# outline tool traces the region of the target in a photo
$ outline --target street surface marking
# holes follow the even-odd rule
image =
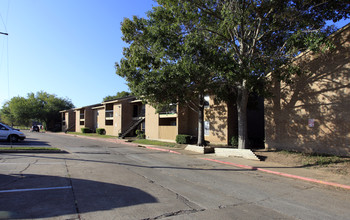
[[[43,188],[39,188],[25,189],[21,189],[5,190],[1,190],[0,193],[5,193],[16,192],[20,192],[35,191],[49,190],[64,189],[70,189],[73,187],[71,186],[65,186],[61,187],[55,187]]]

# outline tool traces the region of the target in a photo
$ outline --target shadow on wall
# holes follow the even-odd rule
[[[204,138],[210,141],[214,138],[211,136],[215,136],[215,140],[218,142],[227,142],[227,137],[228,127],[232,125],[229,123],[233,123],[228,120],[228,109],[226,105],[227,104],[219,103],[221,104],[215,103],[215,105],[211,105],[210,107],[205,109],[205,121],[209,121],[209,124],[210,136]],[[230,143],[225,143],[228,144]]]
[[[314,152],[339,155],[350,156],[350,43],[349,39],[350,35],[350,28],[347,30],[335,36],[335,41],[336,49],[323,54],[313,55],[307,54],[298,59],[297,64],[304,70],[301,75],[292,77],[292,83],[288,85],[275,79],[272,86],[273,97],[265,102],[266,142],[269,148],[286,149],[307,152]]]
[[[107,183],[81,179],[72,179],[56,176],[28,174],[20,175],[0,175],[0,180],[1,184],[0,189],[0,218],[30,219],[37,218],[46,218],[77,214],[77,208],[80,213],[86,213],[113,209],[149,203],[158,203],[157,199],[151,195],[139,189],[131,187]],[[11,192],[2,192],[10,189],[9,185],[13,189],[25,189],[53,187],[72,186],[74,188],[68,188],[51,190]],[[76,208],[75,199],[77,206]]]
[[[208,108],[205,112],[205,118],[209,121],[210,125],[210,129],[211,135],[215,136],[219,141],[223,142],[227,142],[228,145],[230,145],[231,138],[238,135],[238,125],[237,110],[236,105],[230,102],[230,104],[216,103]],[[264,148],[264,107],[263,98],[254,95],[250,95],[249,99],[247,111],[247,125],[249,144],[249,148]]]

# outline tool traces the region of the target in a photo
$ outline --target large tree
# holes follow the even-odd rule
[[[177,18],[175,14],[163,7],[154,7],[152,11],[147,14],[147,19],[135,17],[131,20],[126,18],[122,24],[123,40],[130,45],[123,50],[124,58],[118,63],[116,63],[116,70],[117,74],[125,78],[128,82],[129,87],[134,94],[143,99],[158,109],[162,109],[165,106],[176,103],[176,104],[189,106],[193,110],[198,113],[198,145],[202,146],[205,145],[204,134],[204,96],[212,90],[215,80],[215,64],[220,64],[219,60],[222,56],[217,55],[223,52],[214,44],[209,34],[201,30],[193,30],[188,26],[184,26],[177,22]]]
[[[40,91],[35,94],[30,92],[26,98],[22,97],[14,97],[9,101],[4,104],[0,112],[2,120],[6,123],[11,124],[24,125],[28,126],[32,121],[36,121],[44,123],[47,126],[53,130],[54,122],[60,121],[60,116],[59,111],[66,109],[74,108],[74,106],[70,100],[64,98],[60,98],[55,95]]]
[[[308,49],[316,50],[326,42],[326,38],[332,30],[325,25],[327,20],[337,21],[343,18],[349,18],[350,6],[349,1],[320,0],[288,0],[284,1],[244,0],[194,0],[190,1],[184,0],[157,0],[158,4],[166,10],[174,13],[178,24],[187,27],[191,27],[192,31],[205,31],[217,43],[217,47],[224,49],[229,60],[229,64],[219,71],[221,84],[225,91],[218,94],[225,94],[224,98],[227,98],[227,94],[231,94],[235,99],[238,115],[238,126],[239,148],[247,148],[247,106],[249,94],[253,92],[265,92],[262,83],[267,83],[269,72],[276,77],[281,77],[281,67],[288,69],[295,57],[302,52]],[[282,76],[288,79],[288,74]]]

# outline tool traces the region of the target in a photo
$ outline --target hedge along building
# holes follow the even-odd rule
[[[150,105],[146,105],[146,130],[145,134],[147,139],[169,141],[174,142],[178,134],[184,134],[194,136],[196,137],[198,133],[198,113],[187,106],[183,105],[173,105],[171,110],[158,112]],[[229,144],[229,139],[233,136],[236,131],[237,123],[234,119],[234,110],[224,103],[214,103],[214,96],[205,96],[206,105],[205,106],[204,130],[205,140],[210,142],[212,144],[216,144],[225,145]]]
[[[69,131],[74,132],[75,132],[76,126],[75,128],[76,119],[76,115],[73,109],[68,109],[70,110],[66,110],[60,111],[61,115],[62,121],[61,127],[63,132]]]
[[[104,128],[107,135],[119,136],[124,137],[128,135],[133,136],[136,129],[144,130],[144,106],[141,101],[142,100],[138,100],[133,96],[126,97],[117,99],[104,102],[99,106],[92,108],[95,112],[96,122],[96,128]]]
[[[295,63],[304,71],[299,75],[293,76],[291,84],[286,84],[274,78],[271,90],[274,97],[265,100],[265,122],[266,148],[271,148],[293,150],[304,152],[314,152],[338,155],[350,156],[350,23],[330,36],[330,37],[336,48],[329,50],[325,53],[317,53],[307,52],[297,57]]]

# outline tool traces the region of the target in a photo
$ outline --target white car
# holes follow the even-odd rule
[[[0,123],[0,140],[7,140],[13,142],[17,142],[19,140],[24,140],[26,137],[23,132],[22,132],[7,125],[2,123]]]

